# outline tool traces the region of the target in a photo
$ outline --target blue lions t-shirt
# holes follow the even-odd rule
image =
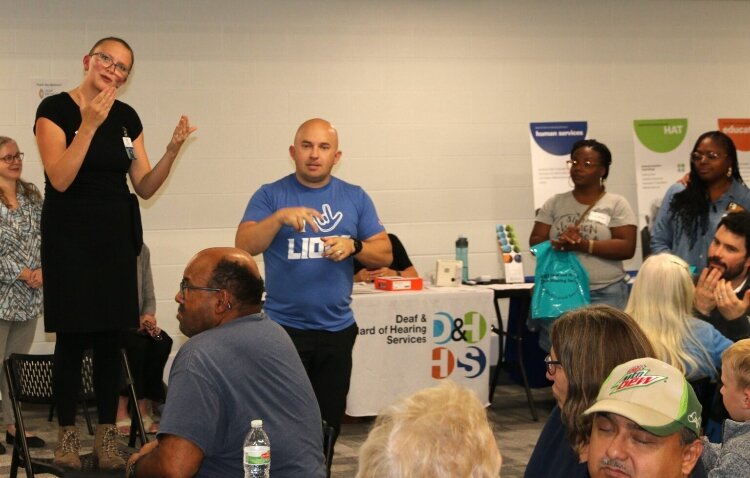
[[[319,230],[316,234],[308,224],[303,232],[298,232],[288,226],[283,226],[264,253],[267,297],[264,309],[269,317],[280,324],[294,328],[339,331],[353,324],[354,320],[350,305],[353,280],[352,257],[337,263],[323,257],[324,247],[322,238],[330,236],[343,236],[366,240],[384,230],[371,199],[362,188],[332,177],[329,183],[322,188],[310,188],[303,185],[292,174],[272,183],[263,186],[251,197],[242,220],[259,222],[280,209],[291,207],[306,207],[315,209],[325,216],[323,220],[316,220]]]

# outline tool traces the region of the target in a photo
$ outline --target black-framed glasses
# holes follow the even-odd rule
[[[576,167],[582,166],[584,169],[588,170],[598,166],[602,166],[602,163],[594,162],[588,160],[584,161],[574,160],[567,160],[566,163],[569,169]]]
[[[561,362],[556,360],[552,360],[551,355],[547,355],[545,359],[544,360],[549,375],[553,375],[556,373],[557,367],[557,366],[561,365]]]
[[[180,282],[180,286],[181,296],[183,301],[185,300],[186,290],[200,290],[214,292],[218,292],[222,290],[221,288],[217,288],[203,287],[189,285],[188,281],[184,279]]]
[[[690,154],[691,161],[696,162],[696,163],[700,162],[704,159],[711,162],[716,161],[728,155],[724,154],[720,154],[712,151],[705,152],[695,151]]]
[[[11,164],[14,160],[18,160],[19,162],[23,161],[24,155],[24,153],[20,152],[17,153],[13,155],[10,154],[2,157],[0,157],[0,161],[1,160],[7,164]]]
[[[101,52],[95,52],[90,54],[90,56],[97,56],[105,69],[109,69],[113,64],[116,72],[123,76],[127,76],[131,70],[121,63],[115,63],[114,59],[110,56],[105,53]]]

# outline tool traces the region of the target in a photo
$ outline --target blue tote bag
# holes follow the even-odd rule
[[[531,251],[536,257],[535,282],[532,300],[531,318],[553,320],[566,311],[590,304],[589,278],[587,273],[574,253],[560,251],[553,249],[549,240],[531,247]]]

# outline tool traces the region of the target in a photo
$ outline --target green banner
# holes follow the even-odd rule
[[[634,120],[634,127],[635,133],[638,139],[645,147],[654,152],[660,153],[664,153],[672,151],[680,145],[686,136],[688,121],[687,119],[660,119],[656,120]]]

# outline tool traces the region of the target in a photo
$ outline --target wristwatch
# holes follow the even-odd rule
[[[351,238],[353,242],[354,248],[354,250],[352,254],[353,256],[356,255],[362,251],[363,247],[362,241],[359,240],[355,238]]]

